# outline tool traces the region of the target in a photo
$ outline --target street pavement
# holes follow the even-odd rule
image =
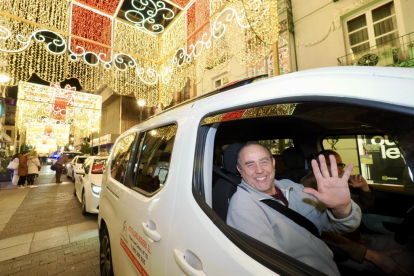
[[[82,216],[81,205],[73,193],[74,189],[74,183],[64,175],[61,178],[62,184],[56,184],[55,173],[50,170],[50,166],[45,165],[40,172],[38,180],[35,182],[36,188],[19,189],[10,182],[0,182],[0,276],[13,275],[99,275],[99,247],[97,215]]]

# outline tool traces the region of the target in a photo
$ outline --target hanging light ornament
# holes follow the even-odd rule
[[[278,37],[277,0],[229,0],[199,0],[192,2],[188,0],[171,0],[173,4],[184,9],[169,27],[157,36],[148,32],[148,25],[157,25],[154,14],[144,14],[136,29],[114,18],[121,1],[83,0],[71,1],[51,0],[21,0],[17,1],[0,1],[0,9],[5,16],[0,17],[0,59],[6,59],[8,66],[0,67],[0,73],[10,76],[10,81],[5,85],[17,85],[19,81],[27,80],[33,72],[48,82],[61,82],[67,78],[76,77],[86,90],[93,91],[105,83],[121,95],[134,94],[137,99],[145,99],[148,106],[153,106],[160,102],[164,105],[169,105],[175,92],[182,90],[189,80],[197,82],[202,80],[206,69],[221,69],[234,57],[243,66],[248,67],[262,61],[270,55],[271,47]],[[159,1],[145,1],[146,5],[156,5],[156,11],[165,12],[166,6]],[[171,11],[163,15],[165,20],[171,19]],[[88,123],[78,121],[81,130]],[[136,11],[142,8],[135,6]]]

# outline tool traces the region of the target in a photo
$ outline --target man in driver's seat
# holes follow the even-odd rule
[[[330,160],[332,171],[330,175],[327,169],[325,157],[319,156],[321,170],[315,160],[312,161],[312,166],[318,185],[318,191],[311,188],[306,188],[289,180],[275,180],[275,162],[269,150],[256,142],[248,142],[239,150],[237,168],[243,179],[236,192],[231,199],[226,222],[231,226],[272,247],[289,255],[294,258],[315,268],[328,275],[340,275],[333,258],[333,254],[324,242],[296,223],[262,202],[263,199],[272,199],[295,211],[308,219],[321,231],[328,231],[338,233],[345,233],[353,231],[359,226],[361,218],[361,210],[351,199],[348,184],[348,179],[353,168],[351,163],[341,179],[339,178],[336,163],[334,156],[330,156]],[[318,201],[328,207],[328,209],[318,209]]]

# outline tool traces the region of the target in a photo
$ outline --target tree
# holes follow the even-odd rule
[[[88,142],[84,142],[81,147],[80,151],[85,155],[86,154],[91,154],[91,150],[92,150],[89,143]]]

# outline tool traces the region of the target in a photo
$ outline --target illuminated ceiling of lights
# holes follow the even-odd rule
[[[5,85],[12,86],[28,79],[34,71],[42,79],[49,82],[61,82],[69,78],[77,78],[84,90],[93,91],[104,84],[110,87],[117,93],[123,95],[134,94],[137,100],[144,100],[147,106],[154,106],[158,104],[169,105],[175,92],[181,91],[189,79],[199,82],[203,78],[206,68],[222,68],[233,56],[242,66],[249,67],[267,58],[278,36],[277,0],[170,0],[166,1],[156,0],[18,0],[14,1],[0,1],[0,58],[7,59],[7,66],[0,67],[0,72],[8,75],[12,79]]]

